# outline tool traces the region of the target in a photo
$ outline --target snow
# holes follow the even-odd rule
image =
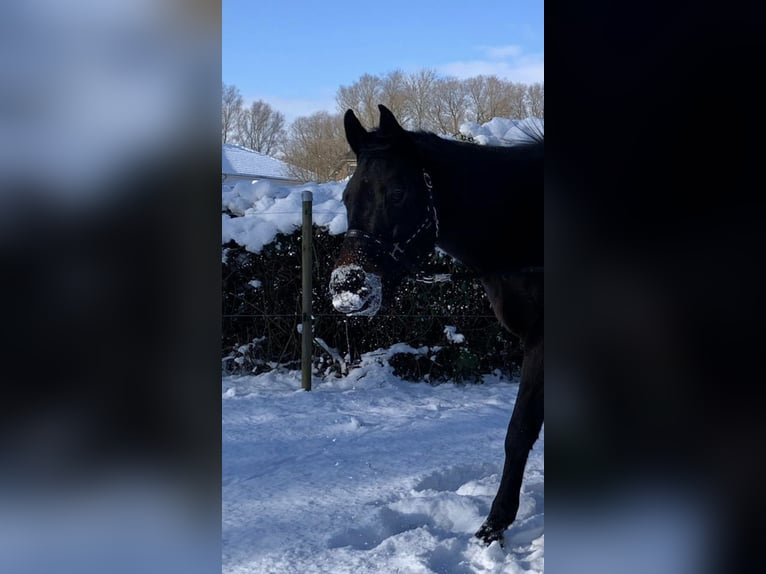
[[[385,359],[394,352],[424,352],[401,344],[364,355],[361,365],[341,379],[314,380],[312,392],[302,391],[299,371],[274,371],[256,376],[229,376],[222,379],[223,450],[222,555],[224,573],[303,573],[368,574],[384,572],[419,573],[503,573],[542,572],[544,563],[544,433],[533,448],[527,465],[517,520],[506,533],[506,547],[482,545],[473,535],[486,516],[499,483],[503,460],[503,440],[519,384],[496,375],[487,375],[481,385],[409,383],[396,377]]]
[[[460,344],[465,342],[465,336],[457,332],[457,326],[445,326],[444,331],[446,337],[451,343]]]
[[[475,143],[486,145],[509,145],[515,142],[524,142],[544,133],[544,125],[543,120],[536,118],[527,118],[523,120],[515,120],[503,118],[495,118],[484,124],[478,124],[474,122],[466,122],[460,126],[461,134],[472,137]]]
[[[222,213],[222,244],[232,240],[254,253],[259,253],[264,246],[272,242],[278,233],[290,234],[302,225],[302,190],[312,191],[312,215],[314,223],[325,228],[332,234],[344,233],[347,229],[346,212],[341,199],[346,182],[308,183],[298,187],[275,184],[271,182],[259,181],[254,183],[239,182],[232,188],[222,187],[222,209],[231,213]]]
[[[486,548],[473,535],[487,515],[499,483],[504,457],[504,438],[519,385],[496,374],[485,376],[482,385],[410,383],[396,377],[386,359],[395,351],[425,355],[428,348],[416,349],[402,343],[368,354],[343,378],[314,379],[312,392],[301,391],[300,372],[276,370],[256,376],[229,376],[222,378],[222,539],[222,571],[227,574],[296,573],[370,574],[385,573],[440,574],[542,572],[544,564],[544,435],[535,443],[526,468],[517,519],[505,535],[505,549],[496,542]],[[222,243],[233,240],[255,254],[281,233],[290,233],[301,226],[303,189],[313,192],[313,221],[333,235],[347,231],[346,212],[341,199],[346,182],[310,183],[295,187],[260,181],[222,188]],[[482,126],[471,124],[460,129],[478,142],[506,145],[528,137],[516,122],[496,119]],[[464,337],[448,325],[444,333],[452,343],[459,344]],[[369,302],[339,300],[337,304],[359,306]]]
[[[243,146],[231,144],[222,144],[222,173],[234,175],[245,175],[254,177],[264,177],[280,179],[292,179],[286,163]]]

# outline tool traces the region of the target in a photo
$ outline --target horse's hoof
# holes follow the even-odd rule
[[[501,547],[504,548],[504,534],[505,528],[501,528],[494,525],[487,521],[481,527],[474,535],[488,546],[493,542],[498,541]]]

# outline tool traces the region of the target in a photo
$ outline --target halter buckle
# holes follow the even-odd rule
[[[395,261],[399,261],[399,256],[398,258],[397,253],[404,254],[404,250],[400,247],[398,242],[393,244],[393,249],[389,254]]]
[[[430,176],[428,172],[424,170],[423,172],[423,176],[425,184],[430,193],[430,190],[431,192],[433,186],[432,183]]]

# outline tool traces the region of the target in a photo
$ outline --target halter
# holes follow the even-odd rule
[[[544,266],[526,266],[513,271],[491,272],[474,272],[470,271],[466,272],[450,273],[433,273],[435,274],[420,273],[416,274],[415,281],[428,284],[450,282],[457,280],[468,280],[481,279],[488,276],[498,276],[502,278],[507,278],[516,277],[522,275],[530,275],[544,273]]]
[[[373,244],[380,252],[389,257],[396,263],[403,263],[410,268],[412,257],[408,256],[406,251],[410,245],[424,230],[429,229],[433,226],[435,227],[435,240],[439,239],[439,221],[433,198],[433,186],[431,178],[427,171],[423,168],[423,177],[428,196],[428,201],[425,216],[423,221],[407,239],[402,242],[390,242],[358,229],[349,229],[346,234],[346,237],[356,238],[364,240]]]

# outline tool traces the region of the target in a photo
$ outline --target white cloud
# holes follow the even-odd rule
[[[507,45],[505,46],[488,46],[482,48],[484,51],[487,57],[493,60],[522,56],[523,51],[520,45]]]
[[[473,77],[479,75],[494,75],[504,80],[526,83],[544,82],[544,55],[540,53],[526,53],[519,45],[508,45],[504,46],[480,47],[485,57],[480,59],[456,61],[444,64],[438,67],[439,72],[462,79]]]

